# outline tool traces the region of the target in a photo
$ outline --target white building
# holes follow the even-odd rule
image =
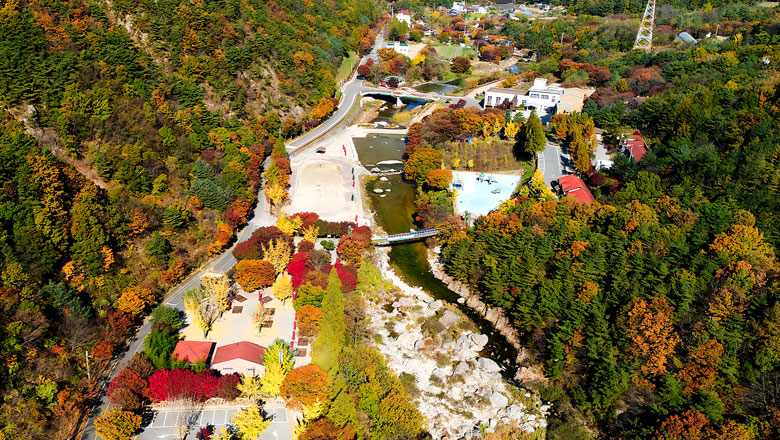
[[[402,55],[408,56],[409,54],[409,47],[407,43],[403,43],[396,41],[394,42],[386,42],[385,45],[386,48],[390,48],[394,50],[398,53]]]
[[[265,374],[264,357],[265,348],[256,344],[246,341],[242,341],[222,346],[217,348],[212,361],[211,368],[219,371],[223,374],[228,374],[237,373],[249,376],[262,376]]]
[[[548,86],[545,78],[537,78],[527,91],[507,88],[494,87],[485,92],[484,107],[496,107],[505,103],[511,109],[520,109],[524,115],[530,114],[530,110],[535,109],[539,117],[562,113],[569,113],[582,110],[585,94],[584,90],[577,88],[565,88],[558,86]]]
[[[465,2],[453,2],[453,4],[452,9],[459,12],[462,12],[466,10]]]
[[[408,10],[401,10],[396,14],[395,19],[399,21],[399,22],[403,22],[407,24],[408,27],[411,27],[412,20],[411,19],[411,15]]]

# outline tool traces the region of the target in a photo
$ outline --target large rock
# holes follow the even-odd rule
[[[480,347],[484,347],[488,342],[488,338],[486,335],[480,334],[473,334],[472,336],[471,334],[471,339],[474,343]]]
[[[487,371],[493,373],[499,372],[501,369],[499,365],[493,360],[488,358],[481,357],[476,360],[482,368]]]
[[[457,302],[460,304],[464,304],[466,300],[464,299],[466,298],[461,297],[457,299]]]
[[[431,302],[429,306],[432,310],[436,311],[442,308],[443,306],[443,305],[442,301],[438,300]]]
[[[467,362],[463,361],[462,361],[457,364],[453,371],[453,375],[459,375],[463,376],[467,374],[471,369],[471,368]]]
[[[456,324],[460,321],[460,317],[455,313],[449,310],[447,310],[439,320],[441,324],[448,328]]]
[[[401,297],[398,302],[401,308],[402,307],[408,307],[412,306],[415,302],[413,298],[409,297]]]
[[[405,332],[400,334],[396,340],[397,345],[406,348],[413,348],[420,335],[409,332]]]
[[[509,402],[507,397],[500,393],[495,390],[489,399],[492,406],[499,408],[503,408],[507,406]]]

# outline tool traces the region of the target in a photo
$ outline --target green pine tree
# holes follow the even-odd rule
[[[541,120],[533,109],[526,123],[525,123],[521,129],[520,145],[522,149],[526,154],[533,155],[544,150],[546,143],[546,138]]]
[[[323,313],[320,332],[312,346],[312,362],[328,372],[334,370],[338,364],[338,357],[345,343],[345,326],[344,301],[341,289],[341,283],[335,268],[330,272],[328,287],[322,302]]]

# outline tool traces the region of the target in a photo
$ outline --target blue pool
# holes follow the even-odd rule
[[[487,214],[498,206],[504,201],[510,198],[520,181],[521,176],[489,173],[453,171],[453,179],[452,188],[457,192],[456,207],[459,214],[464,215],[467,210],[473,218]]]

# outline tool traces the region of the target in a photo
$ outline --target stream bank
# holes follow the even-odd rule
[[[475,310],[464,304],[458,302],[460,295],[447,288],[445,284],[432,274],[428,261],[428,250],[422,241],[391,246],[388,253],[390,265],[402,281],[413,286],[418,286],[435,298],[450,303],[471,319],[482,334],[487,335],[489,340],[481,354],[494,360],[501,365],[504,377],[511,380],[519,351],[493,325]],[[369,180],[366,185],[365,192],[372,206],[374,218],[378,226],[387,234],[391,234],[407,232],[414,227],[415,197],[416,187],[403,179],[402,175],[393,175]],[[402,136],[382,135],[370,135],[363,138],[353,138],[361,163],[370,170],[377,162],[402,159],[405,146]],[[381,169],[398,169],[403,165],[380,165]]]

